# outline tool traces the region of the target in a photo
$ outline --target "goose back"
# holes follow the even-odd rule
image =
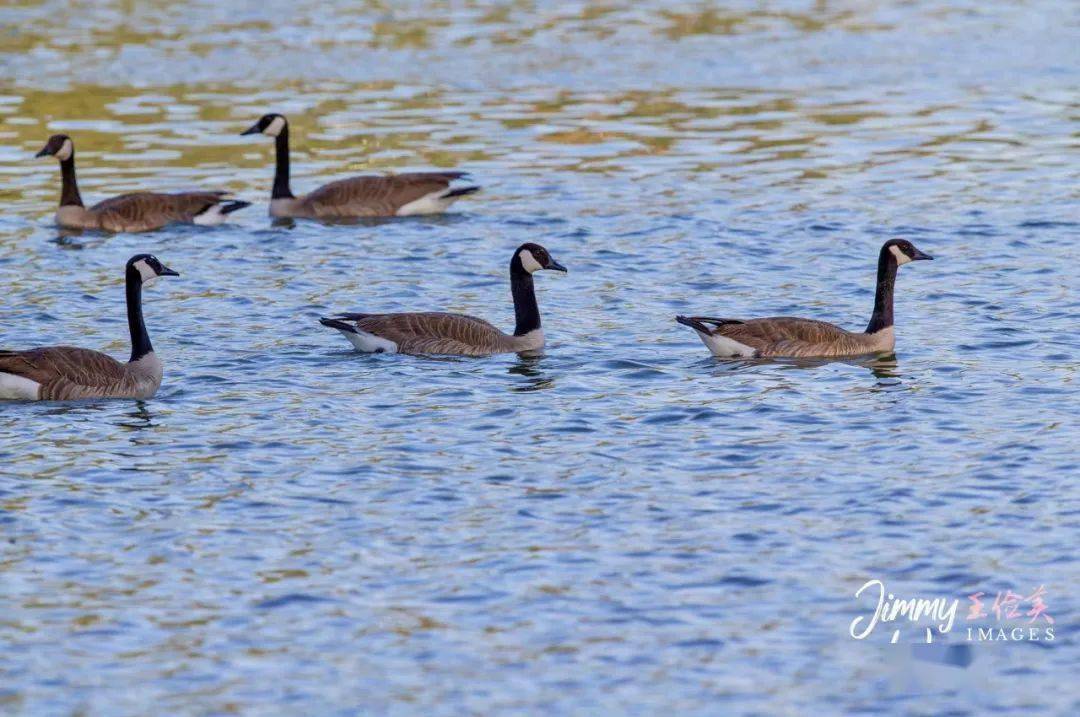
[[[149,398],[155,394],[162,381],[162,364],[153,351],[134,362],[122,363],[103,353],[87,349],[64,346],[18,351],[0,350],[0,375],[9,374],[39,385],[37,400],[70,400],[107,397],[134,398]]]
[[[715,353],[720,342],[709,343],[708,338],[723,338],[752,350],[739,352],[734,355],[765,357],[824,357],[857,355],[892,351],[895,346],[892,328],[871,334],[850,332],[828,322],[809,319],[782,317],[770,317],[747,320],[719,319],[708,317],[689,317],[690,324]],[[738,352],[737,347],[725,343],[724,346]]]
[[[416,312],[410,313],[366,314],[358,313],[339,315],[336,319],[351,323],[357,330],[394,343],[398,353],[482,356],[498,353],[515,352],[539,348],[533,345],[537,337],[518,337],[505,334],[492,324],[482,319],[464,314],[437,312]]]
[[[198,216],[219,203],[226,197],[227,193],[220,191],[199,191],[195,192],[167,193],[138,192],[125,194],[103,200],[86,211],[95,218],[98,226],[108,231],[143,231],[159,228],[173,222],[193,222]]]
[[[443,211],[459,194],[443,197],[450,192],[450,183],[465,176],[465,172],[423,172],[381,176],[357,176],[328,183],[297,199],[287,198],[276,200],[279,211],[294,216],[318,218],[368,217],[397,215],[410,205],[429,198],[430,211]],[[412,213],[428,213],[421,210]]]

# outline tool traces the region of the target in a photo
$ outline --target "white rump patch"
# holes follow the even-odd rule
[[[59,161],[64,161],[70,158],[73,153],[73,144],[70,138],[66,138],[62,144],[61,148],[54,155]]]
[[[889,248],[890,252],[894,255],[898,266],[911,262],[913,260],[901,251],[898,246],[894,245]]]
[[[0,372],[0,400],[29,400],[34,401],[39,400],[40,384],[27,378],[4,372]]]
[[[368,353],[398,353],[398,348],[396,343],[361,330],[349,331],[338,329],[339,331],[358,351]]]
[[[530,274],[543,268],[540,263],[536,260],[531,252],[527,249],[522,249],[519,253],[519,257],[522,263],[523,268]]]
[[[263,134],[273,137],[277,137],[285,127],[286,121],[283,117],[277,116],[271,121],[263,131]]]
[[[194,224],[204,226],[216,226],[225,222],[228,216],[224,212],[224,205],[220,203],[213,205],[195,216],[192,221]]]
[[[717,334],[706,334],[695,329],[698,336],[714,356],[724,358],[753,358],[757,353],[755,349],[730,338]]]
[[[396,216],[410,216],[443,213],[459,196],[449,197],[442,196],[449,190],[438,190],[402,206],[394,212]]]

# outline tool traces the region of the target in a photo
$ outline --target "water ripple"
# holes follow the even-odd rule
[[[1070,713],[1068,664],[1076,664],[1077,374],[1076,170],[1068,145],[1075,130],[1074,43],[1059,4],[865,3],[676,8],[667,4],[451,4],[434,16],[422,2],[366,7],[307,1],[253,4],[12,2],[0,10],[0,55],[8,80],[0,96],[0,283],[6,291],[0,346],[69,343],[127,353],[120,267],[133,252],[153,251],[183,276],[148,291],[146,315],[167,375],[154,400],[0,406],[0,710],[28,714],[192,712],[657,714],[907,713],[917,703],[938,714]],[[469,360],[358,355],[316,320],[329,311],[443,309],[478,314],[507,329],[514,322],[504,267],[521,241],[543,242],[571,271],[537,281],[549,346],[544,356]],[[801,315],[862,327],[871,307],[876,248],[892,235],[907,235],[939,259],[902,270],[897,295],[897,356],[877,360],[716,362],[674,314]],[[463,167],[485,188],[445,217],[329,224],[268,220],[271,146],[237,134],[270,107],[291,116],[295,189],[361,171]],[[1051,642],[919,649],[850,640],[856,588],[875,577],[900,594],[950,597],[1045,585],[1061,638]],[[58,190],[55,164],[30,158],[51,132],[76,136],[82,195],[94,200],[127,190],[223,187],[257,203],[223,228],[178,227],[139,236],[60,232],[50,225]]]

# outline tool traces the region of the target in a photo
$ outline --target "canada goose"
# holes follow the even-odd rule
[[[870,321],[864,333],[850,332],[826,322],[802,318],[776,317],[746,320],[677,316],[675,321],[692,328],[715,356],[728,358],[741,357],[826,357],[849,356],[892,352],[895,344],[893,321],[893,293],[897,267],[912,261],[933,259],[908,241],[894,238],[883,245],[879,254],[875,303]]]
[[[460,197],[478,191],[480,186],[450,187],[452,181],[466,177],[469,173],[456,171],[407,173],[381,176],[357,176],[328,183],[301,197],[294,196],[290,187],[289,124],[283,115],[273,113],[265,115],[241,135],[263,134],[275,138],[276,166],[270,204],[270,216],[325,219],[367,217],[407,216],[441,213]]]
[[[84,206],[78,189],[75,170],[75,151],[71,138],[63,133],[51,136],[44,148],[34,156],[39,157],[53,155],[59,160],[62,176],[60,204],[55,216],[56,223],[64,228],[101,230],[116,232],[136,232],[157,229],[174,222],[180,222],[211,226],[223,223],[227,215],[250,205],[249,201],[228,201],[227,192],[211,191],[167,193],[137,192],[119,195],[103,201],[89,208]]]
[[[141,254],[132,257],[126,264],[126,291],[128,320],[132,347],[131,357],[127,363],[121,363],[106,354],[91,350],[65,346],[40,348],[23,351],[0,350],[0,399],[21,400],[71,400],[91,398],[149,398],[155,394],[162,380],[162,364],[155,354],[144,323],[142,309],[142,288],[162,276],[180,276],[176,272],[162,265],[156,256]]]
[[[514,302],[516,325],[513,335],[507,335],[485,320],[462,314],[433,312],[376,314],[350,313],[319,319],[323,325],[339,330],[359,351],[378,353],[435,354],[473,356],[483,356],[498,353],[533,353],[542,349],[545,342],[531,274],[542,269],[566,272],[566,268],[553,259],[545,248],[533,243],[525,243],[516,250],[510,262],[511,289]]]

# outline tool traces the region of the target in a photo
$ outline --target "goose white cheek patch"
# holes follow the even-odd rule
[[[913,260],[905,254],[895,245],[890,247],[890,252],[895,256],[898,266],[908,263]]]
[[[523,267],[530,274],[542,269],[541,264],[537,261],[529,250],[524,249],[518,254]]]
[[[60,149],[55,153],[55,157],[60,161],[64,161],[70,158],[73,153],[73,145],[70,139],[65,139]]]
[[[136,261],[135,267],[140,273],[142,280],[142,285],[145,286],[149,285],[159,278],[156,272],[147,264],[145,260]]]
[[[279,135],[285,125],[285,119],[281,117],[275,117],[267,126],[263,131],[263,133],[269,136],[275,137]]]

